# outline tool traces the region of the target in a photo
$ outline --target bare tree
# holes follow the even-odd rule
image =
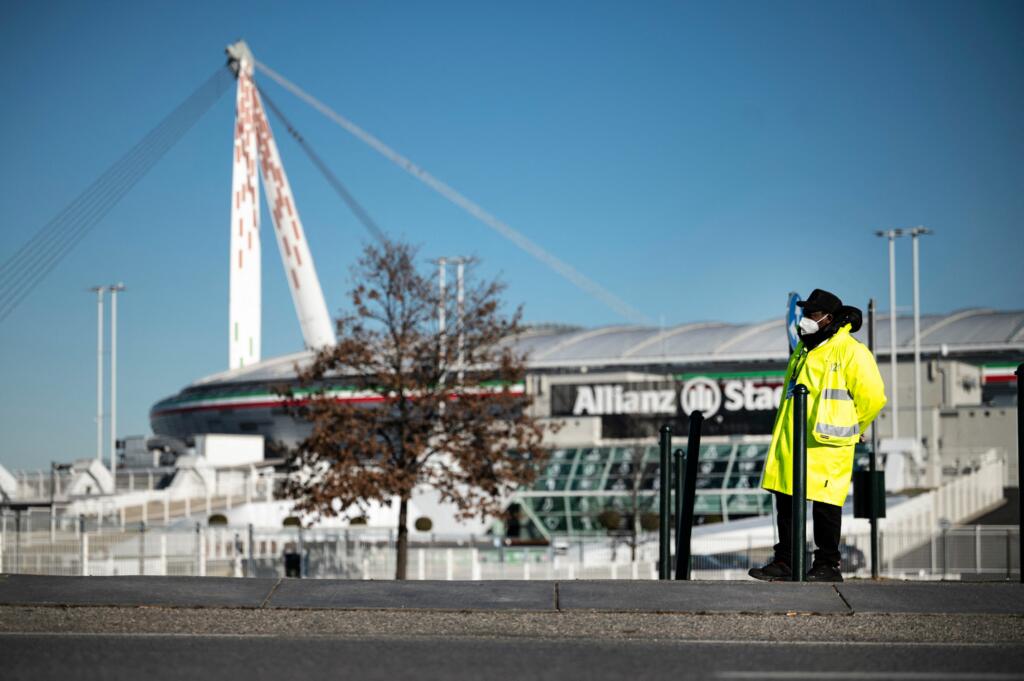
[[[514,354],[507,341],[520,331],[521,310],[507,316],[502,311],[503,285],[495,281],[468,286],[462,316],[455,314],[454,303],[444,300],[430,277],[416,269],[417,250],[408,245],[387,240],[367,246],[352,272],[357,285],[351,292],[352,313],[337,320],[338,344],[320,351],[312,365],[299,373],[300,391],[289,392],[292,412],[312,423],[312,433],[289,454],[290,475],[285,489],[299,509],[329,517],[373,501],[398,504],[396,579],[406,578],[408,539],[408,503],[417,486],[432,488],[457,508],[460,517],[486,516],[500,512],[500,501],[518,486],[531,482],[545,454],[541,447],[543,427],[529,412],[532,398],[525,393],[525,358]],[[442,304],[453,324],[441,331],[437,316]]]

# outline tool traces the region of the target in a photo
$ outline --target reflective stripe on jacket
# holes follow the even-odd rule
[[[808,388],[807,463],[807,497],[811,500],[842,506],[848,493],[852,475],[854,446],[886,403],[884,385],[873,356],[865,346],[850,335],[850,325],[845,325],[830,338],[808,352],[800,341],[791,356],[784,380],[784,392],[773,429],[772,439],[765,465],[762,485],[764,489],[790,494],[792,487],[793,387],[801,383]]]

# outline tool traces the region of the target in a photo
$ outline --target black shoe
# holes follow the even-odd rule
[[[805,582],[844,582],[839,566],[826,563],[820,563],[812,566],[811,570],[805,574]]]
[[[762,581],[787,581],[792,579],[792,572],[789,565],[776,559],[763,567],[759,568],[753,568],[748,571],[749,576]]]

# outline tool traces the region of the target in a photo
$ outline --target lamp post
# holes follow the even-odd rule
[[[104,342],[103,323],[104,317],[103,304],[103,298],[106,287],[102,286],[95,286],[89,289],[97,294],[97,398],[96,427],[97,431],[96,450],[96,459],[102,462],[103,448],[103,384],[104,380],[103,371],[103,360]]]
[[[891,406],[893,415],[891,436],[895,439],[899,437],[898,386],[896,322],[896,296],[895,257],[895,239],[904,235],[904,229],[892,229],[875,231],[876,236],[887,238],[888,242],[889,261],[890,335],[891,389]]]
[[[465,293],[464,281],[465,265],[472,262],[471,258],[460,256],[453,257],[441,257],[432,262],[438,264],[439,296],[438,320],[440,336],[439,343],[442,366],[447,369],[447,269],[447,265],[451,263],[456,264],[456,358],[455,363],[457,374],[457,383],[461,384],[464,373],[465,348],[464,327],[464,315]],[[441,375],[441,384],[445,383],[447,376],[447,370]]]
[[[464,280],[466,269],[466,258],[459,257],[455,260],[458,265],[456,272],[456,315],[458,352],[456,362],[459,368],[459,385],[462,386],[463,377],[465,373],[466,349],[466,341],[465,330],[463,326],[463,315],[466,305],[466,288]]]
[[[913,259],[914,353],[915,403],[915,435],[918,447],[922,447],[922,414],[921,395],[922,391],[920,353],[920,303],[919,270],[919,253],[918,236],[933,234],[932,230],[920,226],[911,229]],[[934,438],[933,434],[932,452],[928,455],[931,457],[936,455]]]
[[[115,482],[116,489],[116,451],[117,403],[117,293],[125,290],[125,286],[121,282],[107,287],[111,293],[111,403],[110,430],[110,470]]]
[[[880,570],[878,531],[878,515],[874,503],[869,515],[870,531],[871,573],[872,579],[878,579]],[[871,435],[870,440],[871,452],[869,460],[869,472],[874,486],[873,479],[877,470],[878,440],[878,428],[877,419],[871,423]],[[870,352],[874,355],[876,334],[876,306],[874,298],[870,298],[868,305],[868,344]]]
[[[447,367],[446,357],[447,353],[446,298],[446,272],[447,258],[441,257],[436,260],[438,267],[439,299],[438,312],[439,344],[439,362],[441,367]],[[446,372],[441,371],[440,382],[442,386],[445,384]]]

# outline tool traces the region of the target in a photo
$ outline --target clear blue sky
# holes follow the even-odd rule
[[[968,306],[1020,309],[1024,290],[1024,126],[1024,5],[1019,2],[928,2],[835,3],[523,2],[512,3],[8,2],[0,4],[0,117],[0,257],[7,257],[223,62],[223,46],[244,37],[265,62],[655,319],[669,324],[697,320],[756,321],[782,314],[786,291],[826,287],[854,303],[887,298],[886,248],[873,229],[924,224],[937,232],[922,245],[923,308],[940,313]],[[233,106],[229,93],[0,327],[0,368],[7,389],[0,395],[1,463],[10,468],[35,467],[94,453],[95,307],[89,285],[123,280],[130,289],[120,300],[120,433],[147,433],[149,406],[199,377],[224,369],[227,361],[227,255]],[[508,280],[510,301],[524,304],[528,321],[557,321],[589,326],[621,322],[616,316],[269,82],[274,98],[386,230],[422,245],[423,257],[472,253],[483,261],[479,273]],[[278,137],[331,310],[345,306],[349,266],[367,236],[279,125]],[[264,210],[264,356],[300,350],[301,338]],[[910,242],[899,244],[900,307],[910,306]]]

